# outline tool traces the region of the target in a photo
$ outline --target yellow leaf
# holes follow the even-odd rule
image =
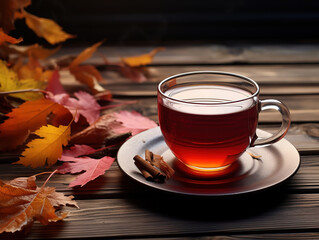
[[[149,64],[152,62],[153,58],[159,51],[163,51],[165,49],[163,48],[155,48],[149,53],[137,56],[122,58],[122,60],[123,62],[131,67],[135,67],[144,66]]]
[[[44,18],[41,18],[31,14],[25,11],[23,11],[25,16],[27,26],[33,30],[37,35],[37,36],[45,38],[50,44],[56,44],[64,41],[70,38],[74,38],[76,36],[64,32],[60,26],[52,20]]]
[[[35,81],[33,79],[29,79],[19,80],[16,72],[15,72],[7,67],[5,62],[0,60],[0,92],[5,92],[17,90],[30,89],[41,89],[45,86],[43,82]],[[24,100],[35,100],[43,97],[41,93],[33,92],[27,92],[29,93],[24,93],[10,94],[10,96],[16,97],[21,99]]]
[[[55,164],[59,157],[61,157],[63,151],[62,146],[66,146],[70,138],[71,131],[69,126],[64,126],[60,125],[59,127],[55,127],[51,125],[43,126],[33,133],[43,138],[33,140],[27,144],[27,149],[22,153],[23,157],[22,155],[17,163],[22,164],[26,166],[30,166],[34,168],[43,166],[47,164],[49,166]]]

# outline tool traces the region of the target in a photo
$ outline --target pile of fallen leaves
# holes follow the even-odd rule
[[[50,49],[45,48],[37,44],[29,46],[18,46],[24,37],[14,38],[9,35],[14,26],[15,19],[25,19],[25,24],[40,37],[44,38],[51,44],[58,44],[75,36],[64,32],[60,26],[50,19],[40,18],[27,12],[25,8],[31,4],[31,0],[2,0],[0,4],[0,152],[15,152],[20,159],[12,163],[35,168],[47,166],[54,170],[42,186],[38,187],[35,182],[37,174],[33,176],[17,178],[7,182],[0,180],[0,233],[17,231],[37,220],[44,224],[64,219],[68,214],[64,212],[57,215],[56,209],[67,204],[78,207],[72,196],[65,196],[61,193],[56,192],[54,188],[46,186],[48,181],[54,173],[67,174],[78,174],[74,181],[69,183],[69,187],[82,186],[102,175],[109,169],[114,160],[114,152],[129,137],[147,129],[157,126],[155,122],[138,113],[122,110],[117,112],[115,106],[129,103],[113,99],[112,94],[100,84],[103,78],[95,66],[83,63],[95,53],[102,42],[97,43],[83,50],[79,55],[65,58],[48,60],[50,56],[60,50],[61,46]],[[102,60],[105,65],[115,66],[119,74],[138,82],[145,81],[145,65],[149,64],[156,53],[163,49],[159,48],[140,56],[122,58],[119,63],[110,63],[104,56]],[[67,71],[78,81],[87,87],[87,91],[66,92],[59,74],[62,70]],[[104,109],[110,110],[105,114]]]

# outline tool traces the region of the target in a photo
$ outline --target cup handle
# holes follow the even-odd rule
[[[260,111],[271,109],[272,109],[276,110],[280,112],[282,117],[282,123],[280,129],[275,133],[271,136],[267,138],[259,138],[257,135],[255,142],[254,140],[250,146],[250,147],[261,146],[269,145],[274,143],[278,141],[284,137],[288,131],[291,121],[289,109],[282,103],[280,101],[272,99],[269,99],[265,100],[260,100]]]

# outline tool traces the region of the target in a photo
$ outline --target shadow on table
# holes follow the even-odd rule
[[[216,220],[221,221],[226,220],[241,219],[263,214],[269,211],[272,211],[281,206],[287,199],[290,195],[285,190],[287,181],[286,183],[269,189],[247,194],[222,197],[202,197],[185,195],[181,195],[163,192],[151,189],[141,185],[133,187],[142,188],[139,197],[129,198],[128,201],[140,208],[145,208],[156,213],[184,219],[203,221],[212,221]]]

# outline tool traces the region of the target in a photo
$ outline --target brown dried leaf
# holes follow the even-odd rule
[[[73,196],[66,197],[61,193],[55,192],[55,188],[42,186],[41,188],[36,187],[35,176],[32,176],[28,178],[21,178],[15,179],[6,183],[0,180],[0,233],[7,232],[14,232],[19,231],[24,227],[37,220],[46,225],[50,222],[55,222],[64,219],[68,214],[67,212],[63,212],[58,216],[54,207],[60,206],[64,206],[67,204],[72,205],[77,207],[77,203],[72,200]]]

